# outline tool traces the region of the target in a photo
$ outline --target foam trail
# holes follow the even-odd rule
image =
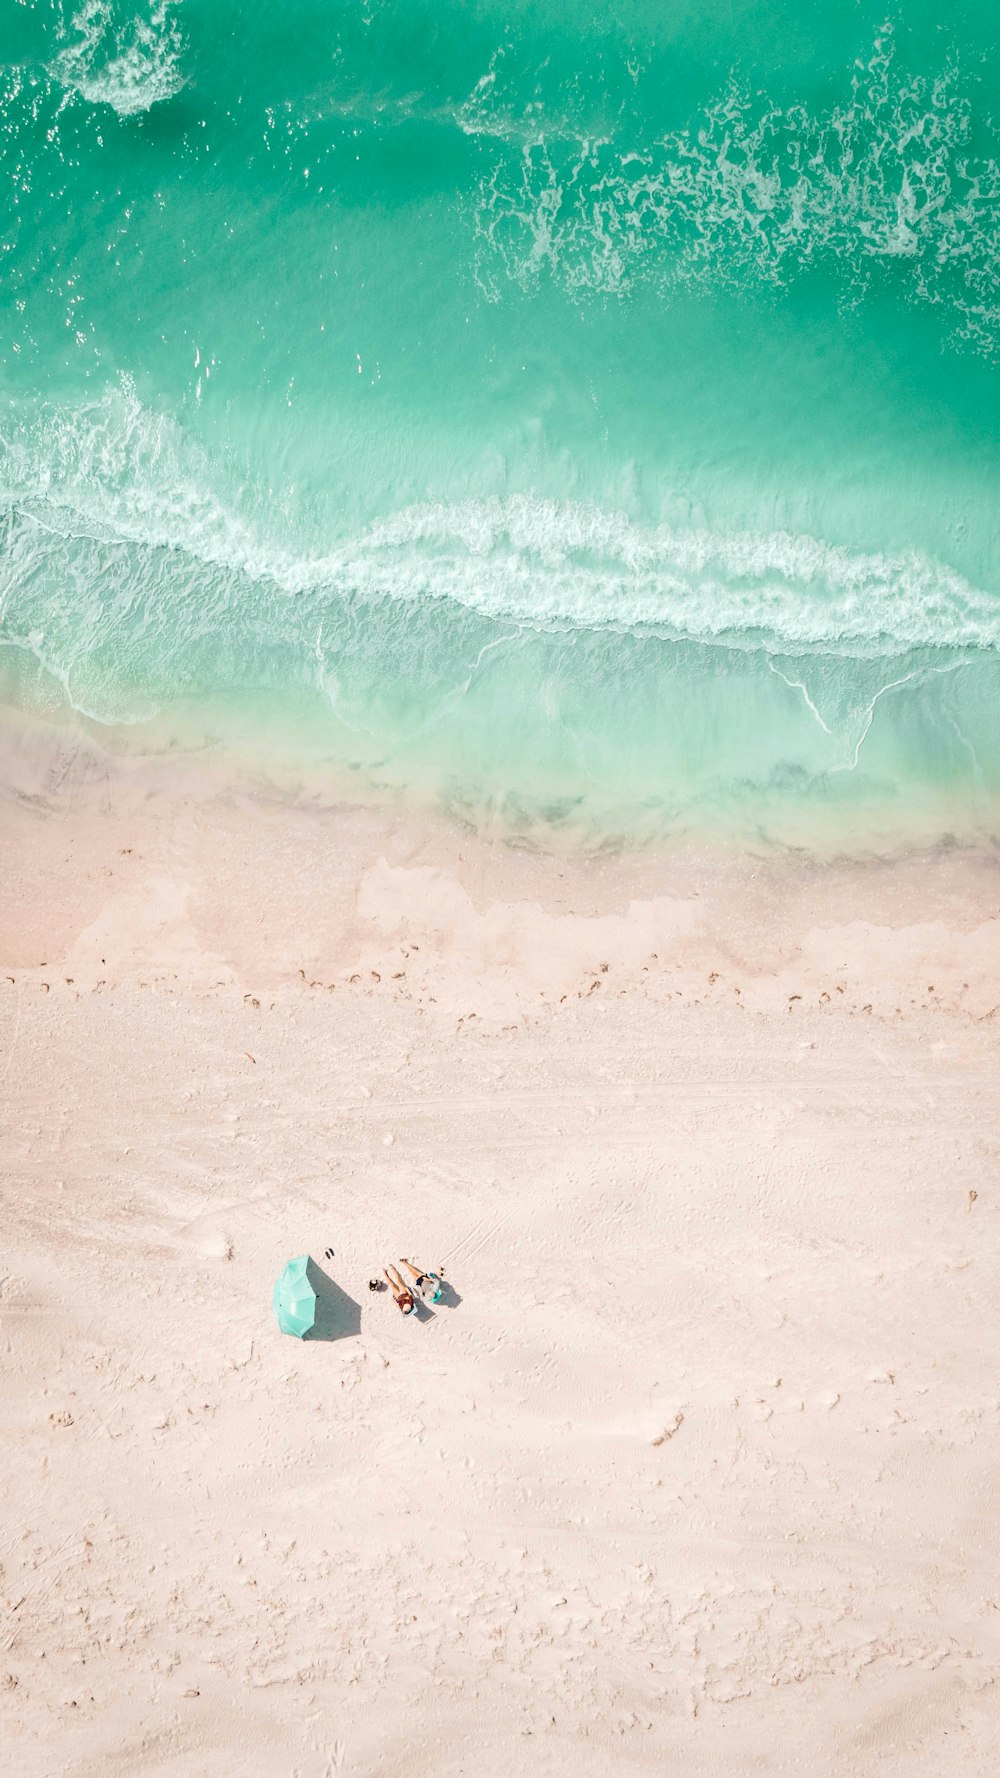
[[[140,114],[174,96],[185,83],[180,64],[183,46],[174,0],[153,0],[148,16],[138,15],[117,27],[109,0],[85,0],[85,4],[72,16],[68,29],[70,40],[49,65],[49,72],[61,85],[93,104],[108,104],[123,118]]]
[[[976,150],[971,99],[954,62],[933,76],[897,73],[893,27],[885,24],[867,61],[856,64],[846,100],[816,115],[800,104],[780,105],[734,78],[694,124],[647,140],[594,139],[545,129],[540,119],[516,160],[500,159],[481,185],[477,204],[481,279],[489,295],[499,295],[498,272],[528,287],[547,273],[577,295],[595,291],[620,297],[640,282],[663,290],[695,283],[780,286],[823,260],[835,266],[851,302],[860,300],[877,271],[905,261],[911,265],[910,298],[951,312],[954,340],[995,360],[1000,349],[1000,156]],[[470,112],[478,118],[503,102],[495,81],[478,89]]]
[[[777,675],[789,688],[800,692],[807,707],[814,718],[826,735],[831,735],[832,731],[813,701],[805,684],[800,680],[793,680],[786,675],[777,667],[773,661],[769,660],[768,665],[771,671]]]

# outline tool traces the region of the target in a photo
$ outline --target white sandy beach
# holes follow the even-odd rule
[[[299,811],[247,798],[172,801],[111,778],[77,783],[73,770],[3,807],[0,863],[3,1411],[0,1685],[4,1771],[14,1778],[361,1778],[409,1770],[463,1778],[491,1770],[559,1777],[986,1778],[1000,1743],[998,1566],[1000,877],[991,858],[949,852],[894,865],[770,866],[708,856],[558,864],[386,813]],[[285,1259],[308,1250],[345,1296],[338,1338],[297,1342],[278,1333],[270,1289]],[[459,1301],[413,1326],[366,1280],[402,1254],[445,1268]]]

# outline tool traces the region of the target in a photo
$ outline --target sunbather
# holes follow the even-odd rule
[[[407,1269],[415,1281],[416,1288],[424,1302],[436,1303],[441,1300],[443,1293],[443,1287],[440,1275],[436,1273],[419,1271],[408,1259],[402,1259],[399,1263]]]
[[[384,1272],[396,1303],[403,1315],[408,1315],[415,1312],[416,1305],[414,1297],[395,1267],[387,1267]]]

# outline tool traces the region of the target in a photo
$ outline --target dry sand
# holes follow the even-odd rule
[[[386,814],[297,810],[258,800],[148,797],[137,781],[76,783],[71,772],[3,805],[0,867],[3,1403],[0,1731],[10,1778],[356,1778],[403,1771],[679,1778],[783,1774],[838,1778],[970,1778],[995,1771],[1000,1732],[998,1563],[1000,875],[987,856],[810,870],[697,855],[623,862],[548,862]],[[335,1285],[325,1339],[299,1343],[278,1334],[269,1296],[284,1259],[309,1250]],[[402,1253],[447,1269],[455,1300],[415,1326],[366,1280]]]

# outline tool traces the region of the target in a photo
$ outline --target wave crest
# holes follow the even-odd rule
[[[250,491],[214,492],[212,465],[171,420],[147,411],[128,383],[79,409],[33,411],[0,433],[0,503],[62,537],[175,552],[178,575],[187,582],[196,564],[221,570],[220,582],[235,599],[248,585],[290,598],[452,602],[485,618],[539,629],[646,630],[682,640],[769,652],[827,653],[857,660],[916,650],[1000,648],[1000,602],[947,565],[920,553],[863,552],[787,531],[728,531],[646,524],[594,504],[527,496],[478,498],[406,508],[322,549],[295,548],[264,527]],[[17,601],[17,589],[8,581],[8,612]]]

